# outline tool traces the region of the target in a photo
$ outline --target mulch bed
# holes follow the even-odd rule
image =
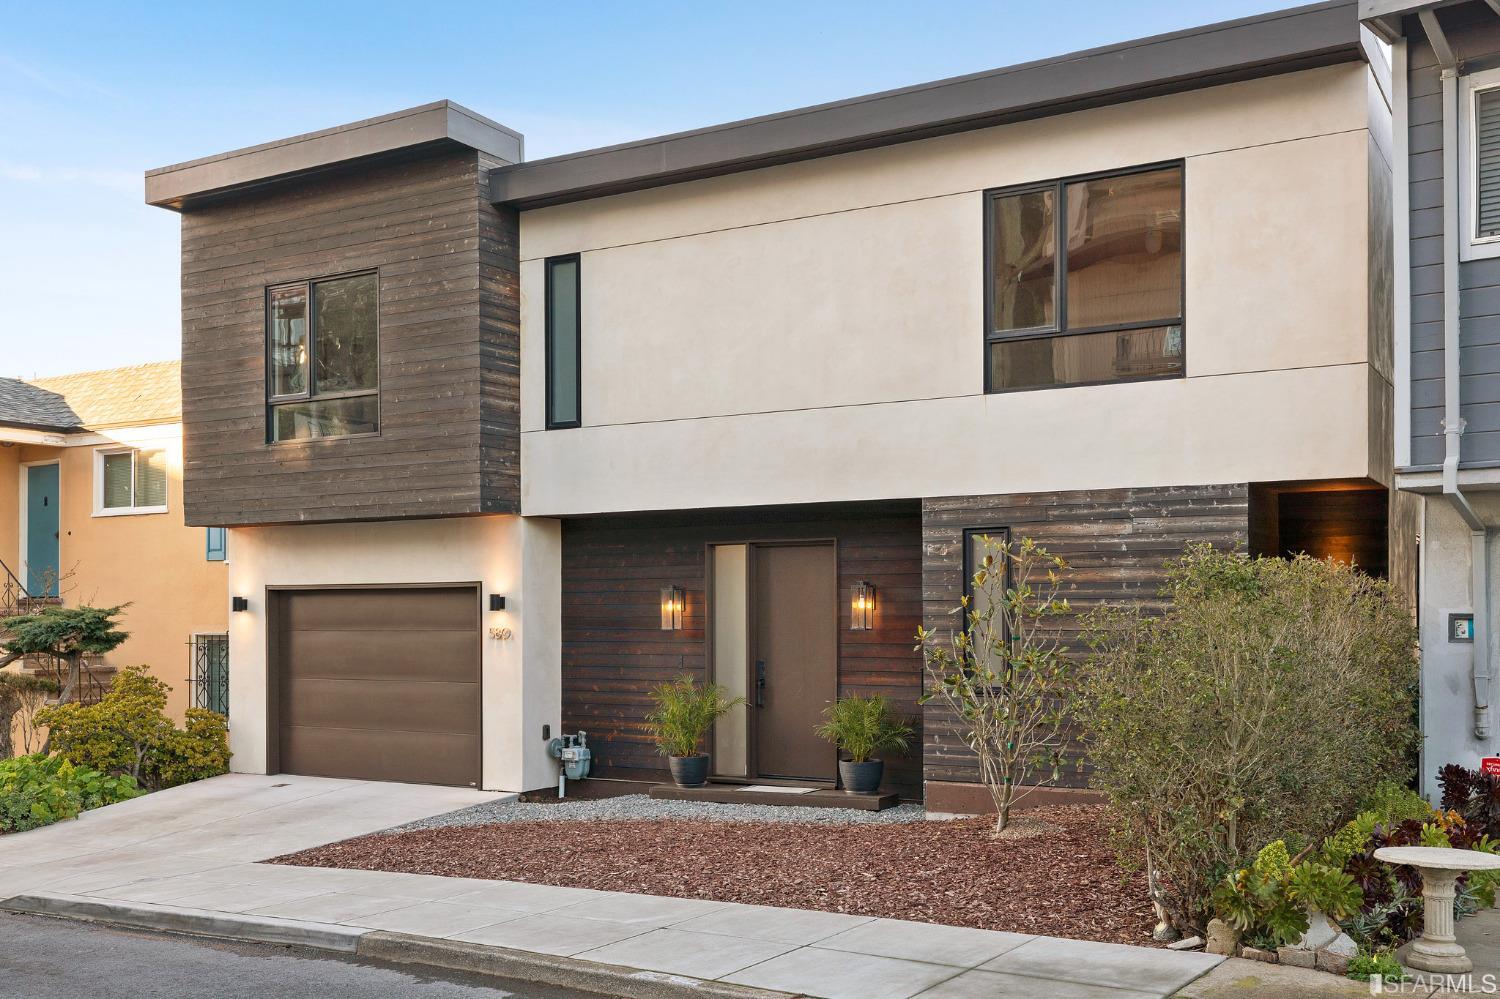
[[[447,827],[361,837],[278,858],[274,863],[494,879],[819,910],[1104,941],[1149,945],[1152,916],[1142,875],[1122,873],[1108,844],[1102,807],[1074,805],[1033,810],[1025,814],[1052,827],[1047,833],[995,840],[990,819],[843,826],[686,820],[531,822]]]

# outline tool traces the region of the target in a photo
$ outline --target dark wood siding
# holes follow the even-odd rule
[[[839,684],[841,694],[882,692],[904,713],[917,716],[922,671],[912,641],[922,613],[920,523],[916,501],[845,506],[598,518],[566,521],[563,528],[562,614],[563,724],[568,731],[584,729],[594,752],[595,776],[644,780],[665,779],[665,763],[644,729],[651,687],[685,672],[702,681],[706,674],[706,565],[708,544],[817,538],[836,539],[840,595]],[[860,633],[848,630],[848,588],[861,579],[876,584],[878,595],[877,629]],[[920,762],[915,751],[907,758],[888,761],[887,786],[905,796],[920,796]],[[674,632],[660,629],[659,592],[667,584],[686,588],[684,629]]]
[[[485,165],[473,150],[450,148],[395,162],[342,170],[185,212],[182,224],[183,388],[186,517],[189,525],[234,525],[401,518],[519,510],[517,221],[514,212],[492,210],[485,200]],[[380,434],[371,438],[266,444],[264,290],[268,285],[366,269],[378,270],[380,305]]]
[[[1057,633],[1080,655],[1079,615],[1106,602],[1158,602],[1164,561],[1182,552],[1188,543],[1205,542],[1224,547],[1245,543],[1249,526],[1248,485],[1233,484],[1189,487],[1124,489],[926,499],[922,502],[923,582],[923,614],[928,628],[945,634],[955,626],[950,611],[959,604],[963,587],[963,530],[1008,527],[1013,541],[1029,536],[1072,565],[1066,596],[1076,614],[1062,619]],[[924,762],[927,781],[976,781],[978,777],[972,754],[961,744],[945,708],[931,701],[924,710]],[[1086,787],[1087,773],[1072,763],[1080,756],[1074,749],[1058,783],[1067,787]]]

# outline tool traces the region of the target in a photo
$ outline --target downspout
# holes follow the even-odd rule
[[[1442,161],[1443,217],[1443,326],[1444,364],[1443,371],[1444,417],[1442,422],[1445,444],[1442,478],[1443,493],[1470,531],[1471,587],[1474,621],[1471,657],[1471,678],[1474,702],[1473,733],[1481,742],[1489,738],[1490,649],[1489,644],[1489,530],[1460,488],[1458,479],[1465,422],[1461,414],[1460,380],[1459,197],[1458,157],[1460,108],[1458,83],[1461,67],[1431,9],[1420,12],[1419,19],[1441,67],[1443,156]]]

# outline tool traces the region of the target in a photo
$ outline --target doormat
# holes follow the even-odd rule
[[[740,789],[749,792],[761,792],[795,794],[804,794],[814,792],[817,788],[810,787],[797,787],[762,785],[750,785]]]

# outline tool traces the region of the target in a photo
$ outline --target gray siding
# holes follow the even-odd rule
[[[1408,134],[1411,288],[1412,466],[1439,467],[1443,456],[1442,422],[1443,412],[1442,168],[1441,83],[1435,55],[1414,21],[1409,21],[1408,74]],[[1500,464],[1500,258],[1465,262],[1460,267],[1461,410],[1466,423],[1463,449],[1465,467]],[[1500,55],[1500,18],[1482,4],[1443,11],[1443,23],[1460,56],[1472,62]]]

